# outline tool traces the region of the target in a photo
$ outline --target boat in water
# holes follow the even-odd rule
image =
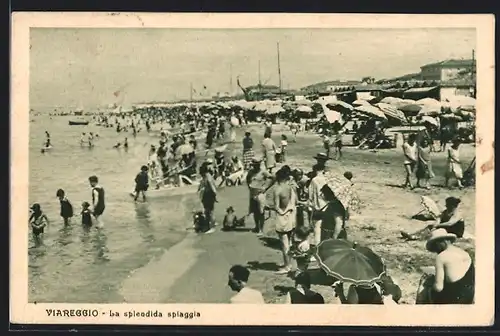
[[[89,123],[89,121],[83,120],[70,120],[69,123],[69,125],[88,125]]]

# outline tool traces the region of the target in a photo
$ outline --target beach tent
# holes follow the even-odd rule
[[[408,121],[405,116],[403,112],[399,110],[395,107],[389,104],[383,103],[379,103],[375,105],[375,106],[379,108],[386,116],[387,117],[396,121],[403,124],[407,123]]]

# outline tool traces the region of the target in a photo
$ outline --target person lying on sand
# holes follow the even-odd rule
[[[460,198],[449,197],[445,199],[446,208],[441,214],[437,220],[435,224],[431,224],[420,230],[412,234],[402,231],[401,232],[402,237],[408,240],[424,240],[428,239],[432,231],[440,228],[444,229],[449,233],[455,234],[457,238],[461,238],[464,236],[465,228],[465,222],[463,218],[458,210],[458,207],[461,202]]]

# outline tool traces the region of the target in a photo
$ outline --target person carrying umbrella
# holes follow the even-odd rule
[[[315,257],[321,268],[327,275],[332,277],[336,280],[333,285],[336,297],[344,304],[385,304],[397,302],[401,296],[401,290],[391,277],[386,274],[386,268],[382,259],[369,248],[347,240],[329,239],[321,242],[318,246],[315,252]],[[343,286],[345,282],[350,284],[347,296],[344,293]]]
[[[357,195],[354,194],[352,182],[343,176],[339,177],[328,174],[325,180],[325,185],[320,189],[327,204],[324,211],[323,220],[321,226],[321,241],[332,238],[337,239],[347,239],[347,234],[345,230],[345,225],[349,217],[349,208],[357,199]]]

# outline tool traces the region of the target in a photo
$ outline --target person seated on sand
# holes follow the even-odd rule
[[[295,288],[290,290],[287,294],[285,303],[290,304],[323,304],[325,303],[324,299],[322,295],[310,289],[311,285],[311,278],[309,273],[304,272],[299,274],[295,278]]]
[[[261,293],[257,290],[251,288],[247,285],[248,279],[249,281],[250,272],[247,267],[240,265],[235,265],[230,268],[228,278],[228,286],[234,291],[238,293],[230,299],[230,303],[235,304],[265,304],[264,298]]]
[[[229,174],[226,180],[227,185],[241,185],[242,181],[244,177],[244,168],[243,164],[239,158],[236,155],[231,158],[231,162],[228,167],[229,169]]]
[[[345,294],[344,289],[344,285],[342,281],[336,281],[332,286],[334,289],[334,294],[341,304],[384,304],[388,305],[393,304],[397,304],[401,298],[402,294],[401,289],[389,275],[383,275],[378,283],[371,285],[356,285],[352,284],[349,286],[347,296]]]
[[[465,222],[458,209],[458,207],[461,202],[460,198],[453,197],[449,197],[445,199],[446,208],[442,212],[435,224],[428,225],[423,229],[416,232],[412,234],[408,234],[406,231],[401,231],[402,237],[408,240],[427,240],[433,230],[438,229],[445,229],[448,233],[452,233],[458,238],[463,238],[465,231]]]
[[[298,274],[306,272],[310,263],[310,254],[311,250],[309,241],[312,231],[308,226],[303,226],[303,225],[295,228],[292,236],[292,240],[289,252],[290,257],[294,260],[296,265],[296,269],[295,276],[299,275]]]
[[[427,283],[433,285],[427,287],[429,299],[432,304],[473,304],[475,292],[475,268],[474,263],[469,253],[453,245],[457,237],[452,233],[448,233],[445,229],[441,228],[432,232],[430,239],[426,242],[426,250],[437,254],[435,262],[435,275],[428,278]]]

